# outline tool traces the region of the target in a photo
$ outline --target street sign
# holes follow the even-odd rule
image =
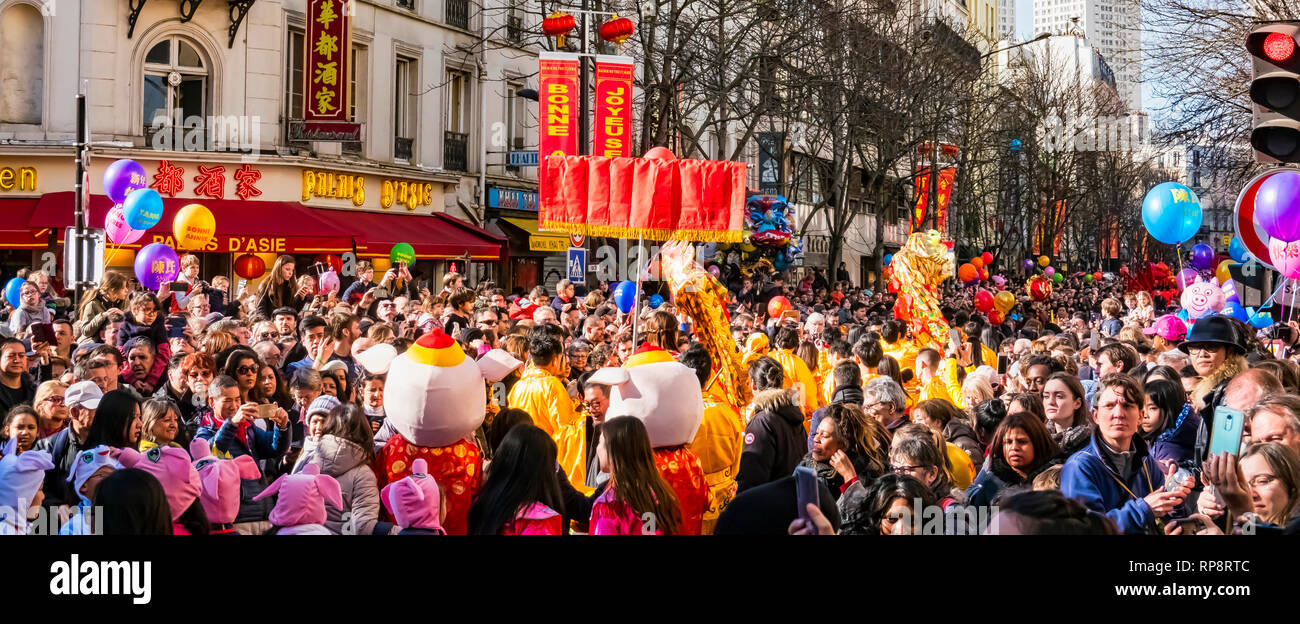
[[[570,242],[572,247],[584,247],[585,239],[585,235],[575,233],[571,233],[569,236]]]
[[[582,248],[569,247],[567,257],[567,279],[579,282],[585,282],[586,278],[586,249]]]
[[[68,227],[64,234],[64,284],[73,288],[77,283],[98,284],[103,274],[106,245],[106,232],[102,229],[87,228],[85,238],[78,237],[76,227]]]
[[[510,151],[508,154],[508,162],[509,166],[518,167],[534,167],[538,166],[538,154],[537,150],[527,150],[523,151]]]

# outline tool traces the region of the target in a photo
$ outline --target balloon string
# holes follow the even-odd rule
[[[1266,301],[1257,308],[1257,313],[1262,311],[1270,306],[1278,294],[1282,293],[1288,281],[1289,280],[1284,279]]]
[[[1300,285],[1300,284],[1293,284],[1292,292],[1291,297],[1291,303],[1290,307],[1288,311],[1287,320],[1290,321],[1294,317],[1295,313],[1296,286]]]

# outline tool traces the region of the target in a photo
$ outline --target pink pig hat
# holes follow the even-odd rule
[[[193,465],[199,476],[202,489],[200,500],[208,517],[209,522],[213,524],[232,524],[237,516],[240,503],[240,482],[244,479],[260,479],[261,472],[252,456],[243,455],[230,460],[224,460],[212,455],[208,441],[196,438],[190,445],[190,452],[193,459]]]
[[[46,451],[30,450],[21,454],[17,454],[17,438],[11,438],[4,447],[3,456],[0,460],[0,506],[7,507],[11,512],[7,514],[0,514],[0,534],[25,534],[27,530],[27,518],[26,511],[44,479],[46,471],[55,467],[50,453]]]
[[[201,494],[202,488],[199,476],[191,462],[188,454],[182,449],[174,447],[154,447],[143,454],[128,448],[122,449],[117,461],[125,468],[135,468],[149,473],[159,480],[166,495],[173,522],[176,522]]]
[[[320,474],[319,464],[307,463],[300,473],[283,475],[252,500],[260,500],[279,493],[277,502],[269,517],[272,524],[278,527],[291,527],[303,525],[323,525],[327,517],[325,503],[328,502],[338,509],[343,510],[341,487],[336,479],[328,475]]]
[[[415,459],[412,464],[412,474],[383,488],[381,492],[381,498],[385,507],[394,517],[397,524],[403,528],[416,528],[443,531],[440,521],[440,490],[434,478],[427,474],[427,462],[423,459]]]

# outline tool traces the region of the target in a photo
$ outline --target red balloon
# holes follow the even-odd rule
[[[255,279],[259,278],[265,273],[266,267],[265,262],[258,256],[251,254],[243,254],[236,259],[234,265],[235,271],[238,276],[244,279]]]
[[[999,311],[994,309],[987,312],[988,320],[994,325],[998,325],[1002,324],[1004,320],[1004,315]]]
[[[769,318],[780,318],[782,314],[786,311],[793,309],[791,302],[785,296],[777,296],[770,299],[767,309]]]
[[[1099,271],[1097,271],[1092,274],[1094,281],[1102,280],[1103,278],[1103,274]]]
[[[649,159],[674,160],[676,159],[675,155],[667,148],[662,146],[657,146],[652,148],[645,153],[644,158]]]
[[[979,271],[979,275],[981,280],[989,280],[989,273],[987,268],[981,268]]]
[[[993,259],[993,255],[989,252],[982,252],[981,257],[985,266],[991,266]]]
[[[1028,293],[1034,301],[1043,301],[1050,297],[1052,289],[1050,281],[1042,276],[1036,276],[1028,281]]]
[[[994,298],[992,294],[985,290],[981,290],[975,295],[974,302],[975,308],[981,312],[986,313],[993,309],[994,305]]]

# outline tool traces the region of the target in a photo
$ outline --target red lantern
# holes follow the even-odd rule
[[[339,256],[332,254],[317,254],[315,257],[315,262],[322,263],[328,265],[331,270],[337,273],[341,273],[343,265],[343,261]]]
[[[247,280],[258,279],[265,273],[266,265],[264,261],[258,256],[251,254],[245,254],[240,256],[235,260],[234,267],[236,274],[240,277]]]
[[[558,11],[553,13],[543,20],[542,27],[542,31],[547,36],[557,38],[557,47],[561,48],[564,47],[564,37],[576,28],[576,20],[572,15]]]
[[[615,19],[601,25],[598,32],[601,39],[610,42],[620,45],[629,38],[635,32],[635,27],[632,21],[628,18],[615,16]]]

